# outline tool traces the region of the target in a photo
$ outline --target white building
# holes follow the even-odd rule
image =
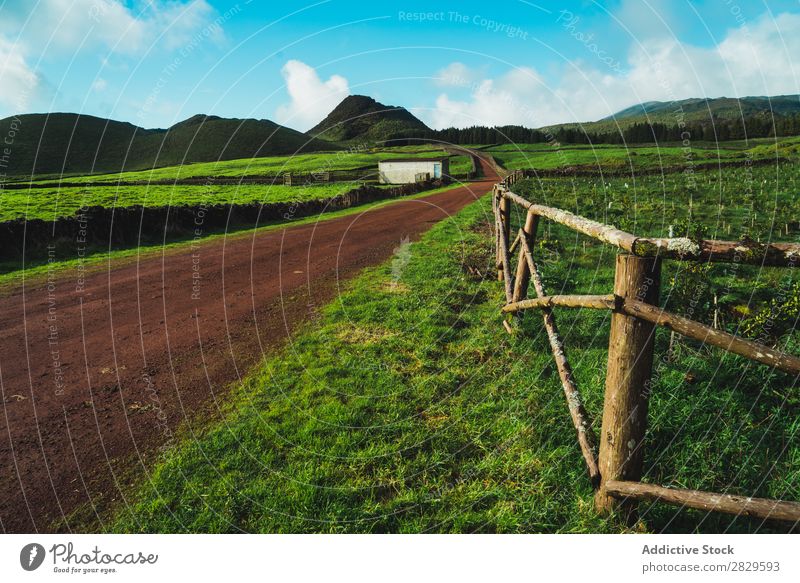
[[[419,182],[431,179],[444,179],[449,178],[449,157],[440,158],[398,158],[379,161],[379,182],[385,184],[399,184]]]

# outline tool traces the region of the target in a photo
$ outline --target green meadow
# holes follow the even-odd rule
[[[191,164],[138,172],[131,172],[109,175],[94,175],[63,178],[69,186],[52,187],[52,178],[32,182],[29,188],[0,190],[0,222],[19,218],[52,220],[62,216],[70,216],[84,206],[101,206],[108,207],[196,205],[299,202],[333,197],[357,188],[363,181],[348,181],[285,187],[279,175],[285,172],[313,172],[371,167],[377,169],[378,160],[402,157],[427,157],[444,154],[442,150],[431,146],[415,146],[388,149],[366,153],[336,152]],[[240,178],[263,175],[276,177],[274,183],[258,184],[215,184],[214,178]],[[451,175],[464,175],[472,169],[470,156],[451,156]],[[205,184],[164,184],[160,181],[210,177]],[[135,185],[115,185],[116,181],[125,182],[142,182]],[[89,184],[95,182],[110,182],[106,185]]]
[[[113,532],[627,532],[614,518],[599,518],[539,313],[525,313],[509,335],[501,324],[502,287],[495,279],[490,203],[486,197],[430,230],[419,243],[401,245],[391,260],[358,276],[285,350],[270,357],[231,392],[225,422],[186,431],[187,438],[164,455],[103,529]],[[790,376],[658,329],[644,480],[655,484],[794,500],[800,498],[800,397]],[[563,178],[519,183],[514,190],[538,202],[559,206],[646,235],[700,235],[717,225],[730,225],[731,237],[772,238],[781,226],[781,239],[797,241],[796,216],[797,166],[746,169],[747,174],[702,172],[687,187],[685,175],[644,177],[632,182]],[[685,314],[691,297],[693,319],[709,322],[716,311],[722,327],[800,353],[800,334],[793,329],[800,307],[800,288],[793,270],[667,262],[663,272],[662,305]],[[544,222],[535,248],[548,293],[608,293],[612,287],[615,250]],[[610,315],[590,310],[558,310],[556,314],[579,388],[599,432]],[[657,503],[641,503],[637,532],[781,532],[788,527],[748,518],[681,510]]]
[[[377,167],[378,162],[384,159],[414,157],[432,157],[445,155],[442,149],[432,145],[363,150],[359,149],[294,155],[219,161],[215,162],[191,163],[148,170],[110,174],[99,174],[65,177],[70,183],[118,181],[132,182],[165,181],[206,177],[233,178],[255,176],[276,176],[287,172],[308,173]],[[455,161],[450,163],[459,171],[466,171],[469,161],[467,156],[457,156]],[[53,177],[44,177],[34,182],[52,181]]]
[[[691,143],[689,149],[680,144],[618,146],[614,145],[530,144],[491,146],[482,150],[493,155],[498,162],[509,170],[522,169],[552,170],[574,168],[595,172],[627,172],[633,175],[638,171],[652,171],[664,168],[680,170],[693,165],[726,164],[748,164],[756,161],[780,158],[796,160],[800,159],[800,138],[779,138],[777,142],[773,140],[755,140],[746,146],[739,142],[714,144],[701,142]]]
[[[360,184],[349,182],[334,182],[336,183],[293,186],[285,186],[281,183],[258,185],[249,184],[233,185],[155,185],[42,188],[7,190],[2,194],[4,204],[0,210],[0,220],[11,220],[17,218],[52,220],[64,216],[71,216],[84,206],[100,206],[114,208],[137,206],[157,207],[161,206],[230,204],[300,202],[317,199],[331,198],[357,188]]]

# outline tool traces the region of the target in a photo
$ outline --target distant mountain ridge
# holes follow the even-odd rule
[[[347,97],[317,125],[307,132],[311,136],[337,142],[357,140],[380,142],[432,131],[425,124],[403,107],[383,105],[370,97],[361,95],[352,95]]]
[[[67,113],[18,115],[0,120],[0,135],[14,135],[0,172],[10,176],[29,176],[35,174],[107,173],[128,170],[140,170],[191,162],[203,162],[275,155],[289,155],[299,152],[339,149],[337,146],[267,120],[221,118],[216,116],[196,115],[165,129],[143,129],[132,124],[86,115]]]
[[[662,121],[662,117],[669,116],[674,118],[677,113],[682,113],[691,121],[703,121],[711,115],[724,118],[737,118],[760,114],[772,114],[780,116],[800,113],[800,95],[781,95],[772,97],[762,96],[754,96],[739,98],[692,98],[672,102],[654,101],[646,102],[629,107],[599,121],[629,120],[638,117],[643,119],[636,121],[645,121],[648,115],[652,121]]]
[[[647,128],[654,126],[675,129],[681,124],[692,125],[694,129],[693,135],[696,139],[703,133],[703,139],[717,140],[742,139],[746,136],[753,137],[766,137],[770,135],[797,135],[796,127],[800,121],[800,95],[781,95],[772,97],[760,96],[737,98],[692,98],[668,102],[664,101],[650,101],[634,105],[619,111],[612,115],[593,122],[571,122],[544,127],[539,130],[556,136],[565,143],[582,142],[580,135],[593,135],[595,142],[599,143],[614,135],[621,136],[635,130],[636,136],[627,136],[626,139],[653,141],[653,137]],[[673,136],[668,139],[678,139]]]
[[[9,151],[0,150],[0,176],[19,177],[46,174],[87,174],[139,170],[187,163],[237,159],[339,149],[357,141],[371,144],[430,141],[460,144],[507,142],[544,142],[555,136],[563,143],[586,143],[589,135],[598,143],[645,142],[680,139],[674,135],[679,120],[693,125],[693,139],[721,140],[778,135],[800,135],[800,95],[760,96],[740,98],[695,98],[672,102],[652,101],[634,105],[596,122],[562,124],[539,129],[517,126],[432,130],[403,107],[385,105],[368,96],[351,95],[338,104],[324,119],[306,134],[266,120],[224,118],[199,113],[166,129],[145,129],[129,123],[73,113],[23,114],[0,120],[0,133],[13,143],[4,145]]]

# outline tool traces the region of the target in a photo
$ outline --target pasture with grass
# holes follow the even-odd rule
[[[378,161],[383,159],[450,156],[453,182],[459,183],[458,176],[466,177],[474,169],[471,156],[464,154],[449,154],[435,144],[420,144],[415,146],[352,148],[332,152],[191,164],[138,172],[64,177],[60,183],[51,176],[27,183],[15,183],[0,191],[0,223],[7,222],[12,238],[22,235],[20,221],[40,220],[50,222],[77,217],[87,209],[186,208],[202,214],[209,207],[220,205],[302,205],[306,203],[334,203],[324,211],[328,214],[336,210],[337,200],[346,195],[356,205],[368,203],[376,198],[400,196],[390,186],[375,182]],[[30,270],[45,262],[49,264],[74,261],[75,245],[57,245],[45,255],[43,247],[32,242],[27,247],[25,266]],[[159,240],[164,245],[186,237],[185,231],[165,228],[163,223],[147,222],[142,228],[135,246],[146,247]],[[93,244],[81,251],[84,257],[115,256],[131,246],[112,241]],[[4,281],[23,274],[22,264],[6,250],[0,265]],[[339,170],[351,172],[352,177],[326,182],[315,181],[314,173]],[[292,186],[284,185],[283,172],[299,172],[302,178]],[[232,232],[255,226],[251,224],[238,224],[234,221],[226,225],[226,231]],[[220,229],[206,228],[201,236],[211,236]],[[369,195],[359,202],[365,184],[369,186]],[[270,211],[265,211],[260,224],[273,222],[268,217]],[[118,226],[125,223],[120,212],[115,220]]]
[[[680,143],[613,145],[604,144],[592,145],[570,144],[508,144],[483,147],[481,150],[493,155],[498,162],[509,170],[530,169],[545,171],[582,171],[592,173],[608,172],[633,176],[638,172],[670,172],[692,166],[741,165],[790,159],[796,161],[800,158],[800,138],[781,138],[777,140],[755,140],[746,145],[738,142],[692,142],[686,146]]]
[[[420,157],[424,158],[445,154],[442,149],[433,145],[424,144],[419,146],[391,148],[380,148],[354,146],[350,149],[331,152],[303,153],[286,156],[276,156],[207,162],[189,163],[147,170],[112,174],[96,174],[80,176],[70,176],[64,179],[70,183],[91,182],[128,182],[173,181],[185,179],[208,178],[235,178],[255,176],[278,177],[286,172],[312,173],[337,170],[358,169],[375,169],[379,160],[394,158]],[[44,177],[34,182],[51,181],[53,177]]]
[[[60,217],[71,216],[84,207],[98,206],[112,208],[140,206],[149,207],[180,206],[192,206],[196,207],[221,204],[275,203],[298,202],[330,198],[346,193],[358,187],[359,183],[345,182],[326,184],[313,184],[298,186],[285,186],[281,183],[272,184],[208,185],[162,185],[158,184],[129,186],[39,188],[8,190],[3,194],[4,204],[0,213],[0,220],[11,220],[23,217],[28,220],[39,219],[51,221]]]
[[[178,429],[179,440],[125,490],[127,503],[106,509],[100,519],[79,506],[69,515],[70,528],[116,532],[782,532],[791,527],[750,518],[682,511],[654,502],[640,503],[638,522],[598,513],[539,314],[526,312],[502,324],[503,286],[496,281],[491,202],[487,196],[434,227],[416,244],[401,239],[390,260],[341,285],[342,293],[279,349],[232,386],[220,422],[188,414]],[[334,147],[290,155],[194,162],[129,172],[40,175],[3,189],[0,221],[59,221],[89,207],[112,209],[289,204],[335,199],[374,179],[380,159],[449,156],[453,181],[472,172],[477,156],[490,155],[504,170],[528,169],[529,178],[513,185],[518,195],[644,236],[741,240],[743,245],[797,240],[800,235],[798,137],[741,141],[621,145],[540,143],[475,145],[472,152],[423,141],[393,147],[361,144],[357,132],[375,129],[360,122],[343,130],[333,113],[328,125],[343,140]],[[765,498],[796,499],[800,465],[796,443],[800,403],[790,376],[659,329],[655,337],[656,352],[643,482]],[[663,269],[661,303],[666,310],[793,353],[800,351],[800,284],[794,271],[738,265],[669,262]],[[141,236],[134,247],[123,243],[84,250],[78,259],[72,246],[1,263],[3,292],[12,295],[24,276],[33,286],[48,278],[95,272],[105,267],[184,253],[198,242],[177,231],[158,242]],[[607,294],[614,281],[614,250],[556,224],[542,221],[536,243],[545,287],[550,294]],[[561,332],[595,433],[600,431],[611,314],[588,310],[556,310]],[[284,185],[283,174],[314,176],[324,172],[352,172],[355,178],[321,183],[317,178]],[[219,237],[239,236],[227,229],[202,232],[209,246]],[[408,114],[393,110],[385,129],[408,122]],[[512,212],[512,233],[524,224],[524,215]],[[356,208],[331,211],[330,217],[359,212]],[[262,225],[259,234],[285,226],[276,223]],[[374,109],[384,107],[369,99],[356,99]],[[293,225],[319,219],[292,217]],[[361,210],[386,204],[367,201]]]
[[[120,534],[118,549],[80,540],[52,546],[9,538],[11,562],[0,571],[129,572],[156,580],[229,578],[232,572],[295,580],[453,579],[460,582],[555,578],[622,583],[652,574],[749,573],[754,580],[798,579],[792,535],[800,530],[800,87],[792,72],[800,50],[800,5],[796,2],[583,2],[403,3],[397,6],[341,0],[303,3],[197,0],[62,2],[46,0],[0,8],[0,292],[0,533]],[[283,537],[289,534],[474,534],[512,537]],[[153,538],[163,533],[213,536]]]
[[[785,531],[789,527],[756,519],[677,509],[657,503],[640,503],[640,520],[632,527],[598,516],[539,313],[524,313],[510,336],[501,325],[502,288],[495,276],[490,202],[485,198],[432,229],[420,242],[398,248],[392,260],[363,274],[281,353],[270,358],[235,391],[225,422],[208,427],[165,455],[107,529],[128,532],[529,532],[725,532]],[[643,481],[670,486],[796,500],[800,473],[798,401],[794,378],[658,329]],[[787,241],[797,237],[793,181],[797,179],[796,165],[773,169],[742,169],[753,177],[750,200],[742,197],[743,176],[734,171],[697,173],[695,186],[685,189],[685,174],[640,178],[633,184],[562,178],[519,183],[514,189],[534,201],[564,208],[644,235],[693,234],[704,225],[730,225],[731,237],[765,238],[780,231]],[[770,340],[795,355],[800,347],[800,334],[795,331],[800,285],[793,270],[668,262],[662,276],[662,304],[684,315],[692,297],[691,317],[709,324],[716,314],[724,329],[754,338],[769,332]],[[613,282],[614,250],[544,221],[537,246],[547,293],[607,293]],[[558,310],[556,314],[574,372],[597,432],[602,408],[610,314],[589,310]],[[775,289],[787,290],[784,302],[775,302]]]
[[[95,206],[114,208],[137,206],[198,206],[202,205],[299,202],[335,197],[357,188],[365,181],[374,181],[379,160],[395,158],[448,156],[442,149],[429,145],[374,149],[369,152],[345,151],[189,164],[144,171],[115,174],[64,177],[62,186],[50,176],[31,182],[21,189],[20,185],[0,191],[0,222],[19,218],[53,220],[59,217],[74,215],[81,208]],[[284,186],[282,173],[311,174],[336,170],[361,171],[364,177],[322,184],[305,179],[295,186]],[[464,176],[472,170],[472,159],[466,155],[453,155],[451,161],[450,172],[456,176]],[[264,182],[235,184],[236,178],[264,177]],[[200,182],[188,184],[178,181],[192,179]],[[224,184],[215,183],[224,178]]]

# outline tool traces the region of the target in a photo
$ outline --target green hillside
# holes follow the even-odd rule
[[[379,142],[414,135],[431,130],[427,126],[404,108],[384,105],[367,96],[353,95],[346,98],[322,121],[308,132],[309,135],[331,141],[345,141],[358,140],[370,142]]]
[[[225,119],[213,116],[195,116],[166,129],[144,129],[131,124],[91,116],[67,113],[20,115],[0,120],[0,133],[14,138],[4,171],[8,176],[29,176],[33,174],[80,174],[117,172],[125,170],[140,170],[184,163],[238,159],[259,156],[293,154],[299,151],[337,150],[336,146],[266,120],[244,119]]]
[[[727,118],[736,118],[763,113],[772,113],[776,115],[788,115],[800,113],[800,95],[784,95],[771,97],[762,96],[739,98],[695,98],[672,102],[651,101],[633,106],[623,110],[600,121],[610,121],[644,117],[649,116],[651,120],[658,118],[660,122],[675,116],[675,110],[681,110],[689,119],[701,121],[708,119],[712,114],[718,117]],[[638,119],[639,123],[645,119]]]
[[[653,101],[638,104],[622,110],[606,118],[593,122],[560,124],[541,129],[555,133],[559,130],[580,128],[587,133],[614,133],[637,124],[650,124],[659,123],[674,127],[680,122],[706,124],[719,120],[732,121],[750,120],[763,118],[764,122],[771,122],[773,118],[778,119],[800,115],[800,95],[761,96],[738,98],[693,98],[671,102]]]

